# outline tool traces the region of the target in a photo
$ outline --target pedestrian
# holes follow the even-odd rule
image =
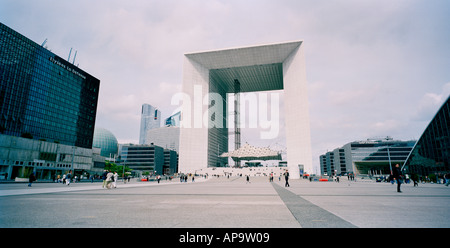
[[[105,188],[107,183],[106,181],[108,172],[108,170],[104,170],[103,174],[102,175],[103,184],[102,182],[102,188]]]
[[[104,186],[108,189],[112,188],[111,187],[111,184],[113,181],[114,174],[112,172],[108,172],[108,174],[106,176],[106,186]]]
[[[415,174],[411,174],[411,180],[412,180],[414,184],[413,187],[414,187],[418,186],[418,182],[419,178],[417,174],[413,173]]]
[[[288,180],[289,180],[289,173],[287,170],[285,173],[285,187],[290,187]]]
[[[29,177],[29,182],[28,187],[32,187],[32,184],[35,180],[36,182],[36,177],[34,172],[32,172]]]
[[[396,163],[394,170],[393,168],[392,176],[393,180],[396,180],[397,184],[397,192],[401,193],[400,187],[402,182],[402,178],[403,176],[401,170],[398,163],[397,165]]]
[[[251,182],[250,181],[249,175],[246,175],[246,184]]]
[[[444,175],[445,185],[446,186],[448,186],[450,183],[450,173],[448,173]]]
[[[113,180],[112,184],[113,182],[113,187],[115,188],[118,186],[116,185],[118,178],[118,174],[115,170],[113,177]]]
[[[160,183],[161,177],[160,175],[157,175],[157,179],[158,185]]]
[[[68,174],[66,176],[66,185],[69,186],[71,181],[72,176],[71,173],[71,169]]]

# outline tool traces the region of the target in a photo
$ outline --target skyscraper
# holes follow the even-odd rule
[[[181,113],[180,111],[176,113],[165,119],[165,125],[168,126],[173,126],[180,127]]]
[[[92,146],[100,81],[66,60],[58,56],[0,22],[0,133],[13,136],[30,138],[43,141],[47,141],[91,149]]]
[[[62,58],[3,24],[0,22],[0,171],[7,180],[27,177],[34,171],[38,179],[49,179],[58,174],[66,173],[70,170],[76,175],[84,175],[100,172],[104,166],[104,161],[98,160],[95,152],[92,148],[100,81],[68,61]]]
[[[156,108],[149,104],[144,104],[142,105],[141,116],[140,133],[139,140],[139,144],[146,144],[146,134],[148,130],[161,127],[160,126],[161,120],[160,121],[161,116],[161,112]]]

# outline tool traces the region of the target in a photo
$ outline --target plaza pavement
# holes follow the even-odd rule
[[[58,183],[33,183],[32,187],[27,187],[27,183],[0,184],[0,228],[76,228],[80,227],[97,228],[139,228],[143,227],[182,228],[413,228],[450,228],[450,188],[440,184],[419,184],[418,188],[410,184],[402,184],[402,193],[397,193],[395,184],[374,182],[369,180],[349,181],[343,176],[339,182],[310,182],[304,179],[290,180],[290,187],[284,187],[284,179],[275,178],[274,182],[270,183],[267,177],[250,177],[250,183],[246,183],[245,177],[217,178],[202,179],[198,177],[195,182],[180,183],[178,180],[157,182],[139,182],[135,181],[125,184],[119,181],[116,189],[102,189],[101,183],[72,183],[68,186]]]

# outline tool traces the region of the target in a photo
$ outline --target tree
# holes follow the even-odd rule
[[[118,165],[113,162],[107,161],[105,161],[105,170],[108,170],[113,172],[116,171],[119,175],[124,176],[123,173],[125,172],[129,172],[133,170],[128,167],[129,166],[125,166],[125,169],[123,165]]]

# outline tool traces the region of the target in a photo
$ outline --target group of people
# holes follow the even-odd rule
[[[285,178],[285,187],[290,187],[289,183],[288,179],[289,181],[289,172],[287,171],[283,174]],[[269,176],[269,182],[273,182],[273,181],[274,176],[272,172]],[[281,174],[279,177],[279,181],[281,181]],[[247,181],[249,181],[248,175],[247,177]]]
[[[115,170],[114,172],[107,170],[106,169],[102,175],[103,182],[102,187],[108,189],[115,188],[117,187],[118,174]]]
[[[186,174],[182,174],[184,175],[180,175],[180,182],[187,182],[188,178],[188,175]],[[194,182],[195,181],[194,176],[193,174],[192,176],[192,182]]]
[[[72,176],[72,172],[71,169],[68,173],[63,175],[62,180],[59,174],[56,180],[53,181],[56,182],[61,182],[66,185],[69,186],[71,182]],[[29,177],[29,182],[28,187],[32,187],[32,183],[37,180],[35,172],[32,172]]]

